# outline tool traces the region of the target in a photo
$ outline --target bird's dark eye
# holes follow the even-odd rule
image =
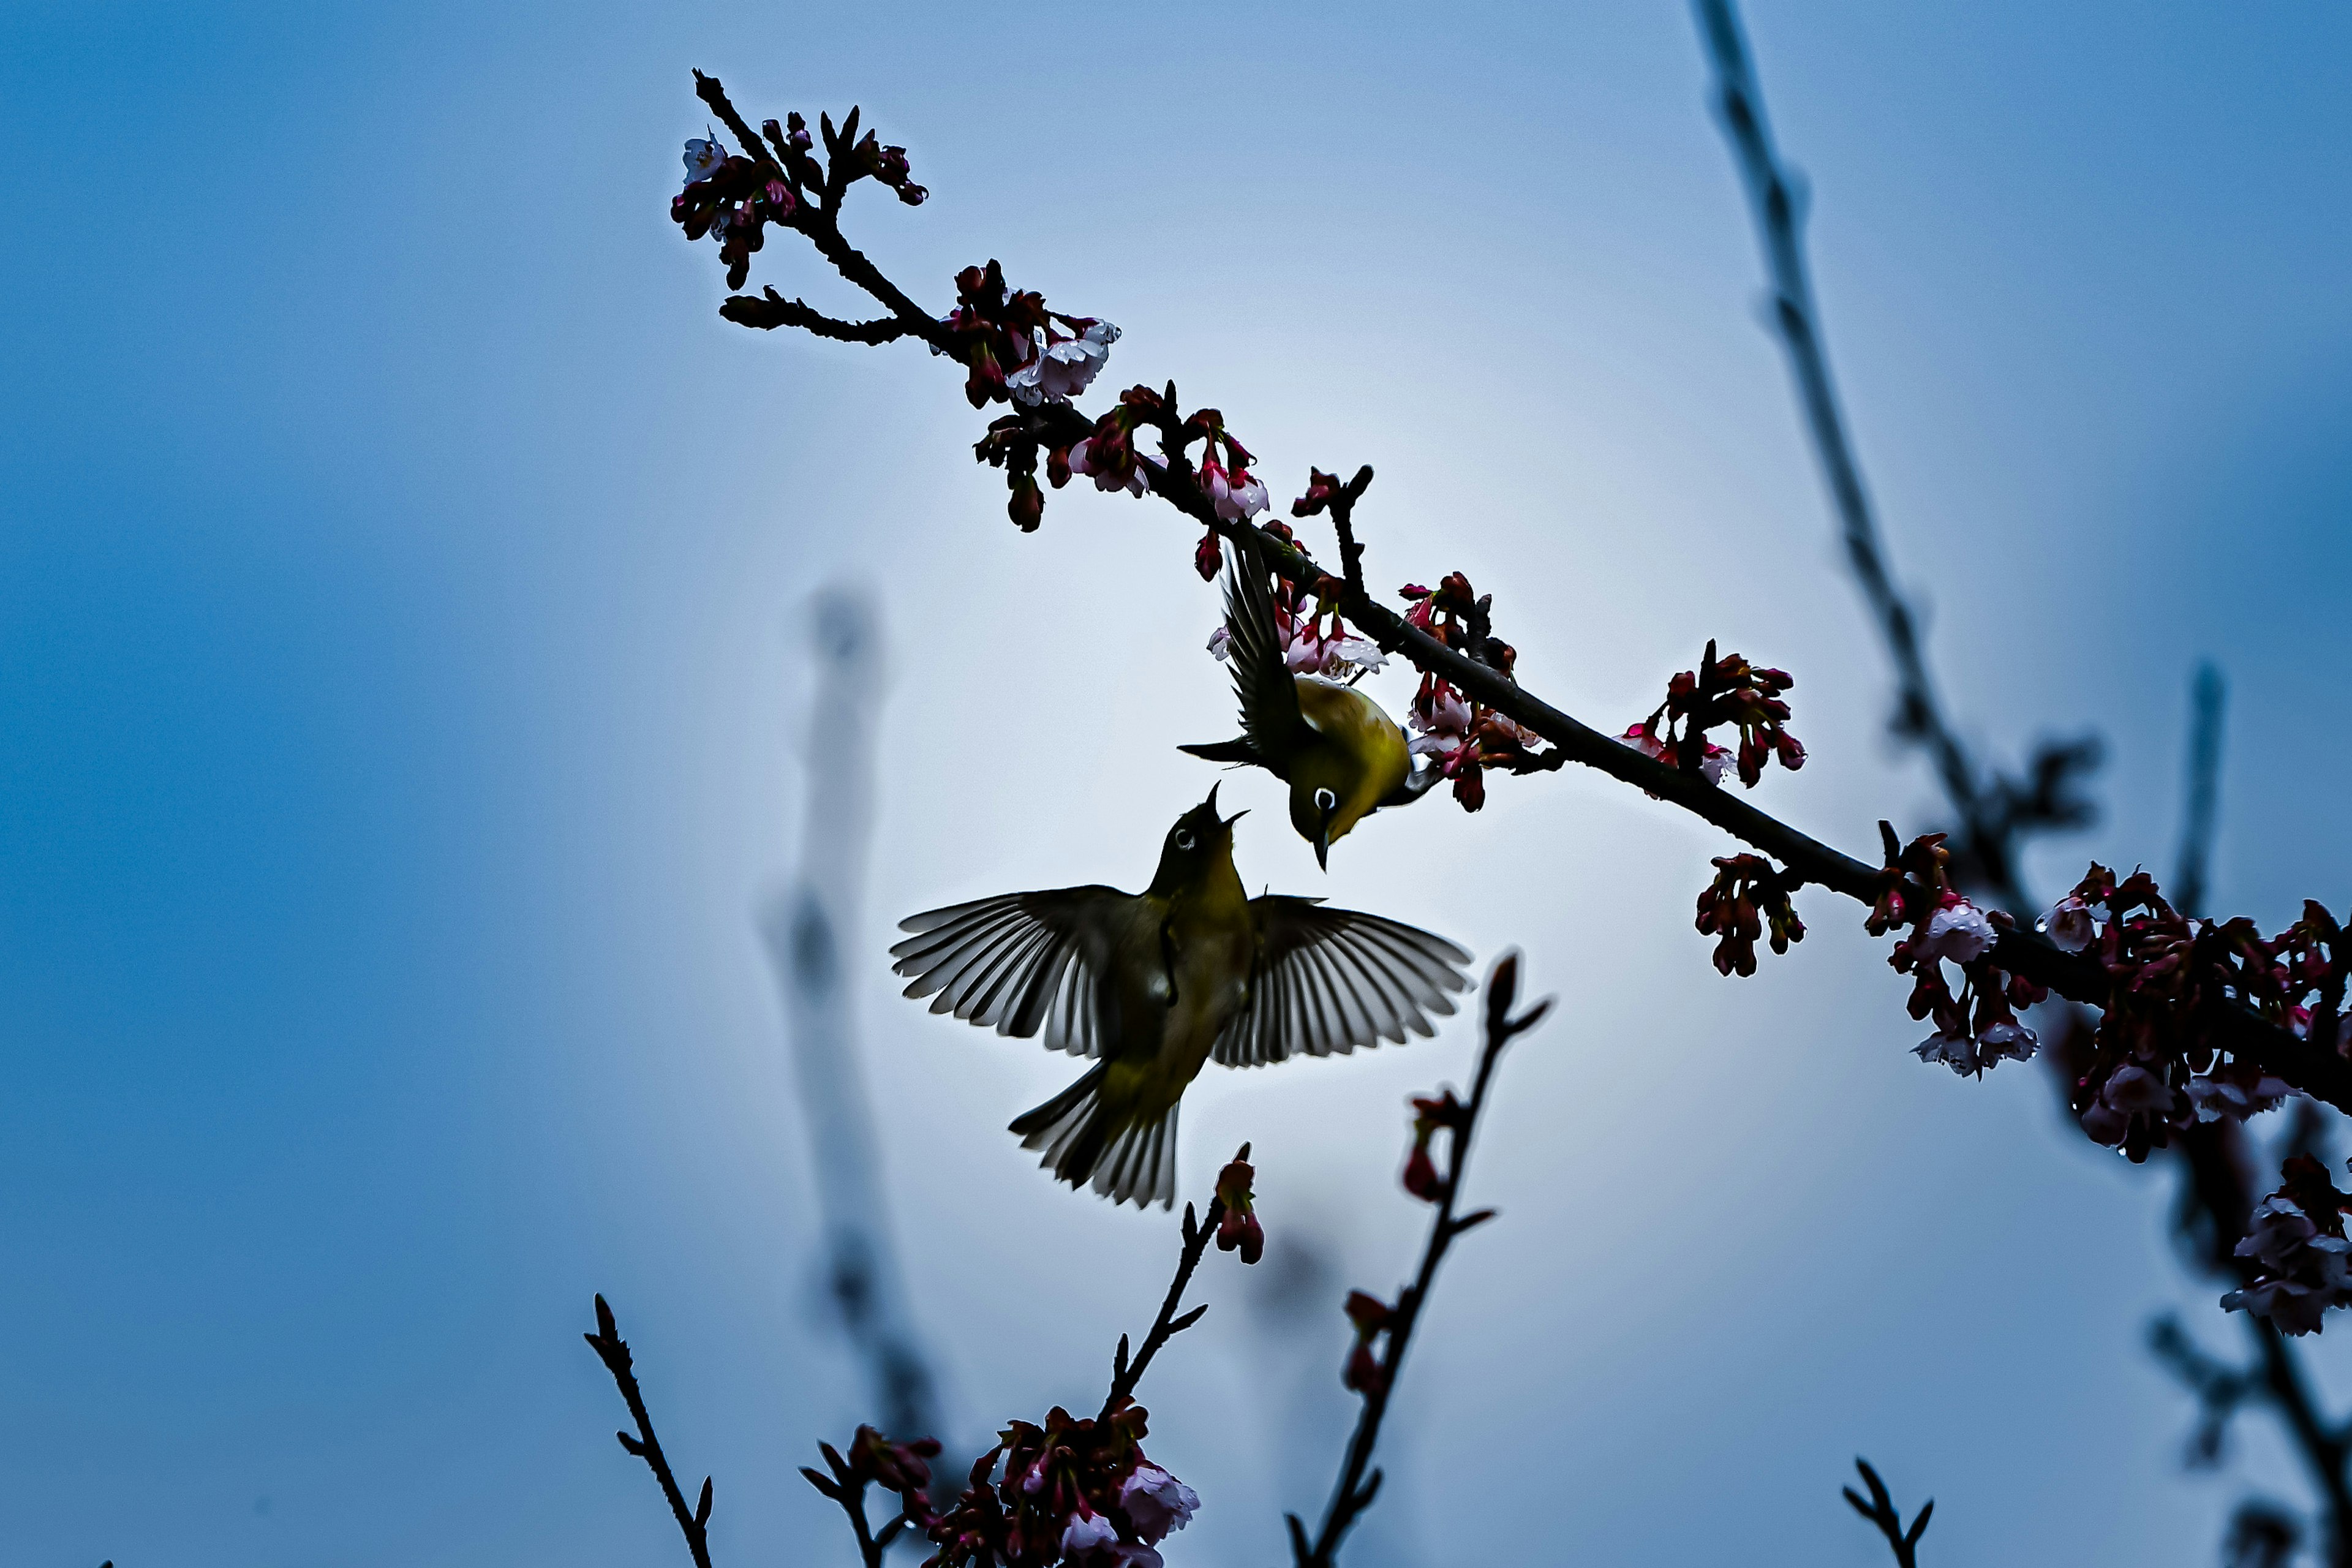
[[[1337,799],[1335,793],[1330,789],[1326,787],[1316,790],[1313,797],[1314,803],[1319,810],[1328,813],[1336,808]]]
[[[1194,847],[1195,838],[1191,830],[1179,828],[1174,836],[1174,842],[1177,848],[1182,851],[1190,851]]]

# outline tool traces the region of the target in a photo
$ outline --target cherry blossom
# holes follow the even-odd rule
[[[1266,488],[1244,467],[1228,468],[1213,457],[1204,457],[1200,468],[1200,481],[1220,519],[1228,521],[1243,521],[1267,509],[1269,502]]]
[[[1076,1557],[1113,1542],[1118,1538],[1116,1528],[1107,1517],[1081,1511],[1071,1515],[1061,1540],[1061,1549],[1066,1556]]]
[[[709,178],[718,171],[728,156],[724,148],[714,139],[691,139],[685,142],[683,160],[687,173],[685,183],[689,185]]]
[[[2336,1190],[2325,1167],[2307,1154],[2288,1159],[2282,1173],[2282,1186],[2259,1203],[2234,1256],[2252,1260],[2261,1272],[2247,1286],[2221,1298],[2222,1308],[2268,1318],[2283,1331],[2294,1336],[2319,1331],[2326,1310],[2352,1303],[2352,1244],[2344,1235],[2343,1213],[2352,1197]]]
[[[1109,349],[1121,336],[1118,327],[1106,321],[1056,317],[1033,330],[1028,361],[1006,374],[1005,387],[1016,402],[1033,406],[1045,403],[1065,403],[1087,391],[1106,364]],[[1073,329],[1068,335],[1055,330],[1055,321]]]
[[[2080,952],[2089,946],[2098,934],[2097,916],[2092,908],[2077,896],[2070,895],[2051,909],[2038,924],[2038,929],[2048,935],[2053,944],[2068,952]]]
[[[1620,738],[1622,742],[1655,760],[1669,761],[1667,744],[1660,739],[1648,723],[1637,723],[1629,727]],[[1734,753],[1727,748],[1707,742],[1698,770],[1710,784],[1719,784],[1734,764]]]
[[[1141,1462],[1121,1486],[1120,1503],[1143,1544],[1155,1544],[1173,1531],[1184,1529],[1201,1504],[1195,1490],[1156,1465]]]
[[[1942,959],[1964,965],[1974,962],[1990,949],[1998,934],[1984,912],[1958,894],[1946,892],[1941,905],[1928,919],[1923,931],[1910,942],[1914,955],[1920,959]]]

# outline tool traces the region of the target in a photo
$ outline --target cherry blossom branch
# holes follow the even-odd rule
[[[1868,1504],[1850,1487],[1843,1488],[1843,1495],[1857,1513],[1878,1528],[1887,1542],[1899,1568],[1916,1568],[1916,1549],[1932,1516],[1933,1499],[1924,1503],[1907,1529],[1904,1526],[1900,1510],[1892,1503],[1891,1495],[1874,1468],[1864,1458],[1856,1458],[1855,1466],[1872,1495]]]
[[[1361,1392],[1363,1402],[1335,1489],[1312,1542],[1297,1513],[1286,1515],[1296,1568],[1331,1568],[1345,1534],[1379,1492],[1383,1472],[1370,1468],[1391,1397],[1440,1266],[1455,1237],[1495,1216],[1489,1208],[1457,1217],[1455,1208],[1475,1133],[1500,1055],[1512,1039],[1536,1027],[1553,1004],[1548,996],[1514,1019],[1509,1015],[1517,993],[1518,954],[1507,953],[1491,970],[1485,991],[1484,1041],[1468,1102],[1458,1102],[1449,1089],[1441,1100],[1415,1101],[1423,1110],[1414,1152],[1405,1178],[1408,1189],[1436,1205],[1415,1279],[1391,1307],[1360,1292],[1351,1295],[1348,1309],[1358,1329],[1358,1347],[1349,1363],[1348,1382]],[[1429,1139],[1441,1127],[1449,1133],[1446,1171],[1439,1176],[1426,1156]],[[1377,1363],[1370,1358],[1370,1342],[1383,1332],[1388,1338]]]
[[[656,1478],[681,1529],[696,1568],[711,1568],[706,1532],[712,1504],[712,1482],[706,1477],[696,1504],[690,1510],[659,1443],[633,1369],[630,1349],[618,1334],[615,1318],[601,1293],[594,1300],[597,1332],[583,1335],[614,1379],[637,1427],[635,1438],[625,1430],[615,1434],[625,1451],[645,1461]]]
[[[927,1462],[940,1451],[937,1440],[924,1439],[903,1445],[891,1443],[871,1426],[859,1426],[846,1458],[829,1443],[820,1442],[819,1448],[831,1474],[803,1466],[800,1472],[819,1492],[839,1504],[852,1528],[864,1568],[881,1568],[888,1547],[908,1527],[925,1531],[935,1517],[926,1503],[926,1489],[933,1484]],[[869,1489],[877,1484],[899,1497],[899,1511],[876,1531],[868,1519],[865,1501]]]
[[[722,318],[743,326],[765,330],[791,326],[830,340],[879,345],[908,334],[908,324],[893,318],[855,322],[829,317],[796,299],[785,300],[771,286],[759,297],[733,295],[720,304]]]
[[[1990,798],[1978,785],[1979,772],[1937,700],[1912,609],[1895,584],[1828,365],[1798,221],[1798,184],[1778,155],[1733,0],[1695,0],[1699,25],[1716,72],[1717,110],[1749,200],[1773,292],[1773,312],[1814,449],[1841,521],[1850,564],[1895,665],[1899,694],[1898,731],[1929,749],[1981,879],[2012,914],[2026,916],[2035,908],[2019,876],[2016,838],[2032,827],[2071,825],[2087,819],[2087,807],[2066,795],[2067,781],[2096,760],[2093,743],[2045,747],[2030,793],[1998,779]],[[2170,1320],[2157,1325],[2151,1346],[2199,1396],[2205,1411],[2200,1447],[2218,1446],[2221,1425],[2241,1402],[2260,1394],[2277,1410],[2326,1500],[2338,1568],[2352,1568],[2352,1497],[2346,1489],[2347,1446],[2320,1418],[2299,1358],[2274,1323],[2249,1315],[2261,1362],[2257,1371],[2219,1373]],[[2207,1228],[2210,1261],[2250,1284],[2253,1270],[2233,1255],[2252,1205],[2239,1163],[2242,1135],[2227,1121],[2194,1128],[2172,1145],[2184,1164],[2183,1229]],[[2191,915],[2201,911],[2215,815],[2223,684],[2210,662],[2196,676],[2185,829],[2175,886],[2179,908]]]
[[[1157,1315],[1140,1346],[1130,1360],[1129,1337],[1122,1333],[1114,1356],[1114,1376],[1097,1421],[1106,1422],[1129,1399],[1156,1354],[1173,1336],[1196,1323],[1208,1310],[1206,1302],[1180,1313],[1182,1297],[1213,1237],[1223,1250],[1241,1249],[1244,1263],[1255,1263],[1263,1249],[1263,1233],[1252,1209],[1250,1145],[1244,1142],[1234,1160],[1221,1173],[1204,1220],[1196,1223],[1194,1205],[1188,1202],[1182,1221],[1182,1241],[1177,1268]]]
[[[825,121],[829,163],[822,174],[824,206],[793,197],[781,183],[757,187],[759,174],[781,168],[804,192],[819,171],[803,152],[804,130],[787,136],[770,121],[769,140],[784,151],[781,163],[749,140],[754,158],[728,159],[674,202],[673,214],[693,238],[723,217],[731,281],[740,275],[763,223],[777,222],[803,233],[845,278],[869,292],[934,348],[968,364],[967,395],[977,408],[1008,397],[1002,347],[1034,377],[1043,362],[1017,358],[1048,319],[1080,326],[1079,319],[1048,317],[1036,296],[1011,294],[994,265],[961,275],[954,325],[929,317],[842,238],[834,220],[841,189],[869,174],[918,202],[900,149],[877,147],[872,133],[853,146],[855,110],[838,137]],[[1138,386],[1097,423],[1035,384],[975,450],[1007,471],[1016,522],[1034,528],[1044,501],[1033,477],[1041,447],[1069,469],[1077,468],[1079,445],[1103,437],[1120,462],[1116,473],[1087,465],[1099,485],[1145,488],[1206,528],[1229,538],[1254,528],[1272,567],[1293,583],[1320,590],[1328,575],[1278,533],[1239,520],[1263,506],[1263,496],[1229,512],[1247,457],[1222,431],[1222,415],[1203,409],[1186,420],[1174,399]],[[1811,881],[1873,906],[1889,891],[1883,870],[1829,847],[1718,788],[1700,769],[1670,767],[1533,698],[1507,671],[1457,650],[1343,583],[1339,607],[1381,645],[1549,743],[1553,750],[1520,759],[1517,771],[1548,770],[1574,760],[1697,815],[1781,862],[1783,889]],[[2352,1062],[2310,1045],[2234,999],[2209,1004],[2200,1020],[2212,1044],[2314,1095],[2352,1110]],[[2076,1001],[2106,1005],[2115,984],[2096,956],[2063,951],[2021,928],[1999,931],[1990,958],[2000,971]],[[741,140],[750,134],[714,79],[698,74],[698,91]],[[1139,460],[1126,437],[1141,427],[1159,430],[1163,458]],[[1100,356],[1117,335],[1087,320],[1087,338],[1077,351]],[[1208,438],[1198,470],[1185,454],[1189,443]],[[1226,465],[1209,455],[1223,440]]]

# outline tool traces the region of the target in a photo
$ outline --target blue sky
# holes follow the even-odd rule
[[[1885,742],[1885,671],[1839,565],[1774,345],[1758,325],[1759,267],[1685,10],[1660,5],[1138,12],[894,7],[718,17],[708,7],[16,5],[0,23],[0,1537],[28,1564],[653,1562],[677,1549],[651,1484],[612,1445],[618,1404],[577,1339],[596,1289],[620,1307],[680,1464],[717,1475],[722,1557],[846,1548],[793,1468],[865,1411],[815,1302],[807,1153],[752,914],[793,865],[806,597],[840,577],[879,584],[894,646],[862,1007],[908,1273],[966,1430],[1085,1399],[1165,1278],[1170,1227],[1051,1188],[1000,1128],[1068,1069],[896,1001],[881,952],[898,913],[1007,888],[1144,879],[1160,832],[1213,775],[1169,749],[1228,723],[1188,530],[1125,499],[1069,492],[1024,539],[966,452],[979,423],[929,358],[745,333],[717,321],[718,268],[665,222],[700,65],[759,114],[863,103],[935,198],[856,209],[860,242],[928,302],[975,259],[1126,330],[1110,371],[1220,405],[1286,495],[1309,465],[1381,469],[1365,517],[1376,579],[1470,573],[1546,696],[1594,722],[1629,722],[1709,637],[1790,670],[1811,765],[1759,801],[1848,849],[1936,817],[1931,783]],[[1510,1063],[1475,1183],[1506,1216],[1456,1255],[1400,1406],[1391,1485],[1359,1541],[1366,1563],[1573,1552],[1597,1560],[1875,1562],[1835,1493],[1856,1450],[1937,1509],[1936,1561],[2203,1560],[2241,1487],[2301,1492],[2259,1431],[2217,1479],[2178,1469],[2191,1410],[2139,1349],[2147,1315],[2175,1306],[2217,1347],[2237,1335],[2168,1256],[2162,1184],[2067,1136],[2036,1073],[1961,1083],[1914,1062],[1901,991],[1844,909],[1806,903],[1815,934],[1749,983],[1717,982],[1687,913],[1718,839],[1605,780],[1567,773],[1497,784],[1489,810],[1375,820],[1323,876],[1264,809],[1242,836],[1244,876],[1419,920],[1489,954],[1516,942],[1564,1011]],[[2189,669],[2213,656],[2233,682],[2214,901],[2277,925],[2346,880],[2341,621],[2348,595],[2352,21],[2325,6],[1778,5],[1748,15],[1782,144],[1809,174],[1819,289],[1863,455],[1956,711],[1993,755],[2087,723],[2110,742],[2101,826],[2035,856],[2045,890],[2100,859],[2170,866]],[[1331,1310],[1289,1316],[1213,1267],[1210,1317],[1153,1374],[1153,1450],[1206,1500],[1171,1562],[1273,1557],[1283,1508],[1318,1507],[1342,1438],[1338,1291],[1402,1278],[1420,1216],[1391,1186],[1407,1094],[1464,1072],[1460,1034],[1404,1051],[1202,1080],[1184,1123],[1187,1184],[1255,1139],[1270,1229],[1315,1238]],[[850,305],[788,247],[761,256],[753,280]],[[2331,1341],[2313,1359],[2344,1408],[2352,1379]]]

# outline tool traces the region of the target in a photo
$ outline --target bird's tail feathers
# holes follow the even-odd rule
[[[1178,749],[1186,753],[1210,761],[1246,764],[1257,763],[1260,760],[1257,752],[1244,737],[1223,742],[1181,745]]]
[[[1045,1152],[1042,1164],[1074,1187],[1088,1185],[1118,1205],[1131,1202],[1141,1209],[1155,1201],[1172,1209],[1178,1106],[1152,1123],[1125,1122],[1099,1100],[1098,1092],[1108,1068],[1102,1063],[1052,1099],[1013,1121],[1009,1130],[1022,1136],[1024,1148]]]

